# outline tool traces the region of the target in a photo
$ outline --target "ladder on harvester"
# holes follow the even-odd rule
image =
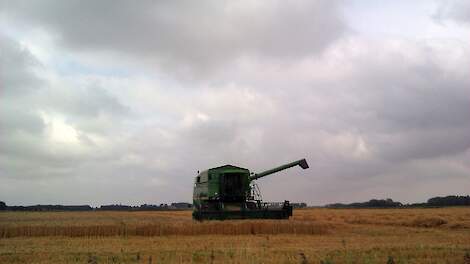
[[[258,208],[263,209],[267,208],[267,203],[263,203],[262,201],[263,201],[261,193],[258,185],[254,182],[252,182],[251,195],[252,196],[254,201],[256,201]]]

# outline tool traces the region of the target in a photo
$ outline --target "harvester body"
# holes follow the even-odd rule
[[[248,169],[230,165],[226,165],[209,169],[198,174],[195,180],[193,196],[194,211],[193,212],[193,218],[197,220],[215,219],[219,220],[230,219],[285,219],[292,215],[292,206],[290,206],[288,201],[285,201],[282,208],[269,208],[266,203],[262,202],[260,192],[253,180],[258,179],[285,169],[299,165],[304,169],[308,168],[307,160],[303,159],[298,161],[292,162],[257,174],[251,173]]]

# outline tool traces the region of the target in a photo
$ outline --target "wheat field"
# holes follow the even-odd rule
[[[470,207],[450,208],[416,209],[314,209],[294,210],[294,216],[288,220],[206,221],[201,223],[191,220],[191,211],[144,212],[0,212],[0,263],[304,263],[470,263]]]

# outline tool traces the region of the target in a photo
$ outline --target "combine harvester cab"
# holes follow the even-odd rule
[[[269,175],[299,165],[302,169],[307,169],[308,165],[305,159],[301,159],[257,174],[251,173],[248,169],[230,165],[226,165],[209,169],[200,173],[195,179],[193,198],[194,209],[193,212],[193,219],[198,220],[208,220],[212,219],[216,220],[235,219],[286,219],[292,216],[292,206],[286,200],[281,208],[269,208],[267,204],[262,202],[261,195],[257,186],[254,181],[258,179]]]

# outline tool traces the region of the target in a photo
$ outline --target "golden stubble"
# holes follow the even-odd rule
[[[286,220],[205,221],[201,223],[191,220],[191,211],[159,212],[0,212],[0,263],[387,263],[390,259],[395,263],[464,263],[466,254],[470,254],[470,208],[450,208],[416,209],[317,209],[295,210],[293,218]]]

